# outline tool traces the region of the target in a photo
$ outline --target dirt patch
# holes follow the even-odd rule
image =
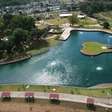
[[[25,99],[17,99],[15,100],[15,99],[10,102],[0,102],[0,112],[90,112],[92,111],[88,110],[85,104],[81,104],[69,102],[61,102],[60,104],[56,105],[57,104],[52,104],[47,100],[36,100],[35,103],[27,103],[23,100]],[[106,112],[106,110],[105,109],[100,107],[96,107],[96,111],[94,112]],[[112,110],[107,111],[110,112],[112,112]]]

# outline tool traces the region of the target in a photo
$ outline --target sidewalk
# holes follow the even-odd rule
[[[87,101],[86,101],[88,97],[88,96],[79,95],[75,95],[60,93],[56,93],[59,94],[59,99],[63,101],[67,101],[81,103],[87,103]],[[103,107],[112,108],[112,98],[100,98],[92,97],[95,101],[95,105],[97,105]],[[34,97],[38,99],[49,99],[49,94],[51,93],[37,92],[32,92],[34,93]],[[14,98],[25,98],[25,93],[27,92],[20,92],[15,91],[11,92],[11,97]],[[0,92],[0,97],[2,93],[3,92]]]

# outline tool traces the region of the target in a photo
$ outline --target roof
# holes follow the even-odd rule
[[[59,94],[55,93],[51,93],[50,95],[49,93],[49,99],[54,99],[58,100],[59,98]]]
[[[87,103],[90,104],[94,104],[94,99],[92,98],[87,98]]]
[[[65,14],[61,14],[58,16],[63,17],[68,17],[73,15],[71,13],[67,13]]]
[[[10,97],[11,96],[10,92],[2,92],[1,97]]]

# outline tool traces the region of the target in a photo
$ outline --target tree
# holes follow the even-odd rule
[[[77,17],[78,16],[74,14],[68,18],[69,21],[71,25],[77,24],[79,21]]]
[[[0,0],[0,6],[7,6],[12,5],[10,6],[15,5],[13,6],[18,5],[25,4],[31,1],[32,0]]]
[[[103,23],[103,27],[106,29],[109,29],[110,28],[110,24],[106,21]]]
[[[4,49],[4,43],[0,38],[0,51],[3,51]]]
[[[106,10],[109,11],[107,10],[112,10],[112,1],[110,0],[105,0],[107,1],[103,0],[84,0],[84,1],[79,3],[80,10],[91,16],[95,13],[101,12]]]
[[[29,17],[25,16],[24,18],[23,16],[24,28],[26,30],[30,30],[34,28],[35,28],[35,22],[33,18],[31,17]]]
[[[13,39],[16,45],[21,44],[19,43],[24,43],[25,40],[26,42],[29,36],[29,34],[27,30],[24,30],[20,28],[16,28],[13,32],[12,36],[13,34]]]
[[[5,28],[5,26],[4,21],[2,17],[0,17],[0,31],[2,34]]]
[[[35,22],[33,18],[31,17],[26,16],[22,15],[16,15],[14,16],[13,17],[11,23],[12,29],[18,28],[22,28],[22,29],[30,31],[31,29],[35,27]]]
[[[0,40],[0,50],[3,54],[6,50],[8,54],[11,54],[12,52],[13,45],[14,45],[12,40],[10,39],[12,38],[6,37],[3,38],[7,38],[7,40],[3,39],[4,40]]]
[[[10,28],[10,24],[13,16],[11,14],[7,13],[3,15],[4,22],[5,26],[5,28],[8,27],[6,28]]]
[[[10,29],[5,29],[4,33],[7,37],[8,36],[12,34],[12,30]]]
[[[16,28],[13,32],[12,37],[12,41],[14,42],[15,50],[19,52],[23,52],[25,50],[24,46],[26,46],[24,45],[29,43],[27,41],[31,40],[30,39],[30,35],[28,31],[26,30],[24,30],[20,28]]]
[[[25,49],[30,47],[32,42],[34,39],[32,38],[37,38],[39,45],[44,42],[43,41],[42,39],[41,42],[38,38],[46,31],[48,30],[38,30],[36,26],[35,25],[35,20],[31,17],[23,15],[11,15],[7,13],[8,14],[6,14],[2,17],[0,17],[0,58],[2,58],[2,57],[7,55],[8,57],[12,56],[11,57],[15,55],[17,53],[15,52],[22,53],[20,52],[24,53],[22,52],[26,53],[24,52],[27,50]]]

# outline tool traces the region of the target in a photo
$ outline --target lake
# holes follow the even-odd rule
[[[70,38],[66,41],[60,41],[59,44],[51,48],[50,48],[49,52],[46,53],[41,55],[35,56],[28,60],[22,62],[6,65],[0,66],[0,83],[4,84],[5,83],[16,84],[14,83],[21,84],[27,84],[48,85],[59,85],[74,86],[87,87],[92,86],[103,83],[112,83],[112,53],[102,54],[98,56],[94,57],[85,56],[79,52],[81,48],[83,43],[87,41],[91,41],[100,42],[106,44],[112,45],[112,35],[106,33],[100,32],[90,32],[72,31]]]

